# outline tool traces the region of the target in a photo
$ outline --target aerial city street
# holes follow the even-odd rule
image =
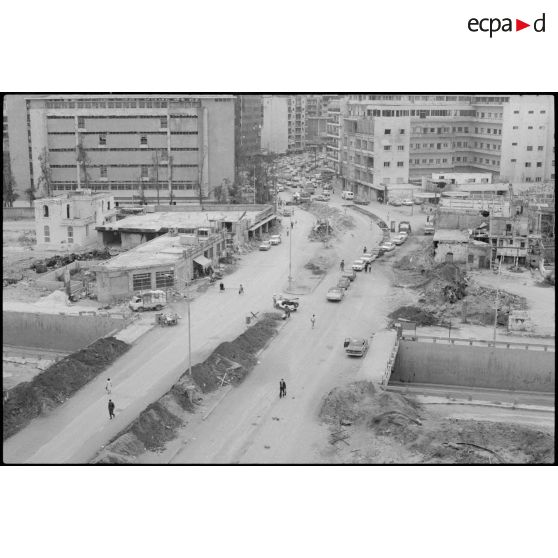
[[[312,95],[57,94],[4,96],[3,173],[3,461],[13,464],[457,464],[554,463],[555,405],[555,192],[554,98],[550,95],[393,95],[320,93]]]

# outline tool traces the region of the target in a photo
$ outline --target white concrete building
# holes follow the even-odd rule
[[[263,151],[270,153],[281,154],[285,154],[289,147],[289,137],[288,118],[289,110],[287,97],[273,96],[263,96],[263,123],[261,133],[261,146]]]
[[[116,212],[114,196],[107,192],[93,193],[89,190],[76,190],[64,195],[39,199],[34,202],[37,245],[39,248],[60,250],[66,248],[70,251],[97,245],[97,234],[96,227],[101,226],[116,220]]]

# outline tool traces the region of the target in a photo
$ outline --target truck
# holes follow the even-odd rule
[[[309,192],[305,191],[303,191],[300,195],[299,201],[302,203],[311,201],[311,195]]]
[[[400,221],[398,227],[398,232],[406,232],[409,236],[411,233],[411,225],[409,221]]]
[[[131,310],[141,312],[147,310],[160,310],[167,304],[167,300],[165,291],[159,290],[149,290],[140,292],[134,295],[130,301],[129,306]]]
[[[427,235],[433,235],[435,231],[435,229],[432,223],[429,222],[425,224],[424,230],[424,234]]]

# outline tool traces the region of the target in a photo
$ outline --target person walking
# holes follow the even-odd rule
[[[364,246],[363,251],[363,253],[366,253],[367,252],[367,248],[368,247]]]
[[[292,220],[290,224],[291,224],[291,229],[295,228],[294,227],[294,224]]]
[[[312,329],[314,329],[316,320],[315,314],[313,314],[311,318]]]
[[[114,412],[115,405],[111,399],[109,399],[108,405],[109,417],[111,420],[115,417]]]
[[[280,398],[285,397],[286,397],[286,383],[283,378],[280,381]]]
[[[220,292],[224,292],[225,290],[224,284],[222,281],[220,284]]]
[[[344,269],[344,260],[341,260],[340,265],[340,269],[343,273]]]
[[[285,306],[284,308],[285,314],[286,319],[290,318],[291,310],[289,306]]]
[[[239,294],[244,294],[244,289],[242,284],[240,284],[239,290]]]
[[[109,379],[108,377],[106,383],[105,387],[106,393],[110,395],[112,390],[112,385],[110,377]]]
[[[276,308],[277,301],[277,297],[276,294],[273,294],[273,308]]]

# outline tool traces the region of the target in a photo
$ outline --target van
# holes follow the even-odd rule
[[[342,199],[351,200],[355,199],[354,198],[354,193],[351,191],[343,191],[342,194]]]

